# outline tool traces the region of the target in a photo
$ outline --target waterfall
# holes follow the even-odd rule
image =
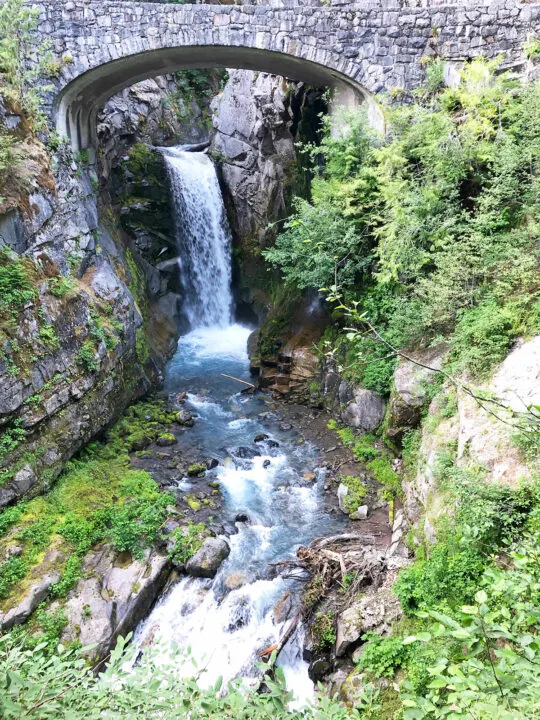
[[[214,164],[204,153],[183,152],[180,148],[162,148],[172,191],[176,237],[179,257],[178,261],[184,294],[183,310],[190,329],[206,327],[225,327],[230,325],[232,314],[231,273],[231,235]]]

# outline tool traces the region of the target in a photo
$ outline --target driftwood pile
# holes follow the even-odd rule
[[[301,614],[303,619],[308,619],[320,601],[333,590],[340,590],[339,605],[347,606],[350,597],[357,595],[360,590],[368,586],[377,588],[382,581],[386,567],[385,552],[374,548],[378,538],[373,535],[343,534],[327,537],[316,538],[306,547],[301,547],[297,552],[297,558],[276,563],[275,566],[283,577],[300,579],[308,575],[310,579],[306,586]]]

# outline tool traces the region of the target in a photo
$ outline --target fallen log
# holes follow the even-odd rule
[[[249,382],[225,373],[219,373],[223,376],[241,383],[250,387],[256,390],[256,386],[252,383]]]

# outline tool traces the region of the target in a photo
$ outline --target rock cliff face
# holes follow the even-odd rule
[[[268,223],[277,220],[285,210],[285,185],[288,181],[288,174],[297,159],[291,127],[293,118],[289,100],[295,86],[282,79],[271,75],[236,69],[230,73],[229,80],[220,96],[214,102],[214,126],[216,131],[212,143],[212,149],[220,165],[224,182],[234,214],[235,230],[244,243],[252,242],[255,246],[264,246],[268,233],[267,229]]]
[[[444,493],[440,488],[440,461],[450,457],[458,468],[481,473],[484,481],[515,487],[522,481],[532,478],[532,468],[515,442],[515,413],[523,415],[528,407],[540,404],[540,335],[528,341],[520,341],[495,372],[491,380],[480,388],[472,386],[479,399],[475,399],[462,388],[456,392],[449,388],[443,393],[436,396],[429,406],[428,417],[422,428],[417,471],[414,477],[407,480],[404,485],[406,498],[405,507],[407,519],[431,542],[436,538],[436,522],[439,516],[448,513]],[[496,400],[497,405],[489,400],[483,402],[482,397]]]
[[[101,164],[96,167],[85,152],[76,156],[61,142],[50,155],[37,141],[29,141],[25,184],[12,183],[0,217],[0,246],[4,302],[0,306],[0,507],[47,488],[59,473],[65,461],[120,414],[123,408],[158,382],[178,332],[178,296],[168,268],[160,269],[156,257],[166,261],[167,229],[158,227],[153,235],[146,230],[157,225],[156,214],[171,219],[170,211],[162,206],[168,195],[165,172],[157,153],[150,153],[151,165],[143,170],[154,174],[154,186],[135,172],[141,165],[128,153],[134,142],[177,143],[184,128],[167,102],[173,87],[171,78],[143,82],[112,99],[100,116]],[[202,128],[191,118],[184,133],[191,140],[201,138]],[[192,108],[190,118],[203,115]],[[128,202],[136,193],[139,203]]]
[[[321,91],[271,75],[244,70],[235,70],[229,72],[229,79],[222,93],[212,102],[214,133],[210,149],[220,169],[223,190],[238,254],[242,261],[235,266],[235,282],[238,300],[246,302],[254,308],[259,317],[264,316],[268,297],[269,276],[260,253],[274,239],[277,229],[277,222],[286,216],[292,195],[307,193],[307,173],[298,162],[295,144],[298,139],[312,140],[320,122],[317,114],[325,109]]]

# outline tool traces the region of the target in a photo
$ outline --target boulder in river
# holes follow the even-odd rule
[[[231,452],[236,458],[245,459],[252,459],[255,457],[260,456],[260,451],[256,449],[245,446],[241,446],[232,450]]]
[[[177,424],[187,427],[192,427],[194,424],[194,419],[192,413],[185,409],[182,409],[177,412],[175,420]]]
[[[230,554],[230,545],[222,538],[207,538],[204,542],[202,546],[186,564],[186,570],[189,575],[196,577],[213,578],[216,574],[222,562]]]

